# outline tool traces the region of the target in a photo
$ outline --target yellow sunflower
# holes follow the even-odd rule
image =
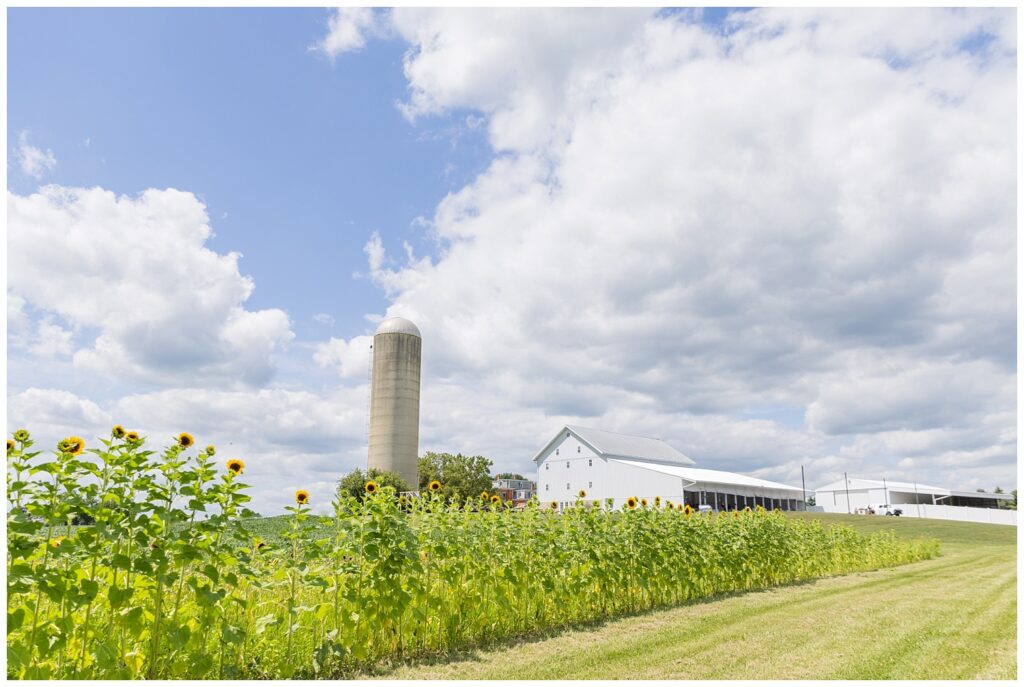
[[[745,513],[746,512],[751,512],[751,508],[748,506],[743,509]]]
[[[552,510],[556,510],[558,507],[558,503],[555,501],[551,501],[549,505]]]
[[[241,474],[245,467],[245,463],[239,459],[232,459],[227,462],[227,469],[235,474]]]
[[[206,454],[209,456],[214,456],[216,452],[215,446],[213,445],[208,445],[205,450]]]
[[[670,500],[666,500],[665,505],[666,509],[669,510],[673,509],[674,505]]]
[[[266,547],[266,543],[265,542],[261,540],[257,540],[255,544],[255,551],[259,551]]]
[[[684,505],[682,504],[678,504],[677,506],[677,510],[682,511],[684,510]]]
[[[636,497],[631,497],[627,499],[626,504],[627,508],[631,509],[631,510],[636,508],[638,504]]]
[[[58,446],[60,451],[74,455],[79,455],[84,451],[85,443],[83,439],[76,436],[72,436],[61,441]]]
[[[57,538],[50,539],[49,543],[51,547],[55,548],[59,548],[63,542],[65,537],[61,536],[55,537]]]
[[[194,444],[194,440],[193,436],[185,432],[183,432],[178,435],[177,442],[181,448],[186,449]]]
[[[491,502],[497,505],[501,503],[501,499],[500,495],[496,494],[495,494],[490,497]]]
[[[683,510],[685,515],[690,515],[694,512],[693,511],[692,507],[688,504],[686,504]]]
[[[587,494],[585,490],[581,489],[580,489],[578,493],[578,497],[582,499],[586,498]]]
[[[646,498],[640,500],[640,503],[643,508],[647,508],[648,506],[648,502]]]
[[[111,435],[115,438],[120,439],[125,436],[125,429],[120,425],[115,425],[112,429]]]
[[[14,450],[15,446],[15,442],[11,439],[7,439],[7,451],[9,452]]]
[[[295,492],[295,499],[297,504],[302,505],[306,504],[309,499],[309,492],[300,489]]]
[[[480,495],[480,498],[484,500],[488,499],[489,495],[487,491],[483,491]]]
[[[20,429],[15,431],[13,435],[14,439],[19,442],[26,442],[29,438],[29,432],[24,429]]]
[[[365,492],[369,494],[375,494],[378,490],[378,486],[376,482],[370,480],[365,483],[364,488]]]
[[[661,503],[661,499],[659,495],[654,498],[654,506],[655,508],[660,507]]]
[[[126,441],[132,443],[137,443],[141,441],[139,433],[135,431],[128,431],[125,435]]]
[[[438,480],[434,480],[429,483],[428,488],[430,492],[436,492],[440,490],[442,485]]]

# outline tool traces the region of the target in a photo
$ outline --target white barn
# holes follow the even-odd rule
[[[999,509],[1001,504],[1013,500],[1013,495],[957,490],[919,483],[853,478],[848,478],[825,485],[815,490],[815,504],[825,512],[834,513],[855,513],[870,506],[877,510],[879,505],[890,505],[900,509],[903,516],[946,519],[1003,524],[1016,524],[1016,511]]]
[[[613,500],[613,507],[620,508],[630,496],[652,500],[656,496],[674,503],[686,503],[696,510],[701,505],[708,505],[717,510],[730,510],[761,505],[767,509],[800,510],[805,509],[803,491],[799,488],[735,473],[694,467],[695,462],[662,440],[633,436],[577,426],[564,426],[533,459],[538,468],[537,495],[541,503],[557,502],[562,508],[577,501],[580,490],[585,492],[587,501]]]

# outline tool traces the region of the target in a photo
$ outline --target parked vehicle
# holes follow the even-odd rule
[[[902,508],[889,504],[872,504],[868,508],[878,515],[901,516],[903,512]]]

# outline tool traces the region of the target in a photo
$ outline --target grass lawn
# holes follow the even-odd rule
[[[492,649],[442,657],[383,670],[376,676],[394,679],[1016,679],[1016,527],[877,516],[854,516],[799,513],[790,515],[846,523],[860,530],[892,528],[901,536],[934,536],[942,541],[943,555],[937,559],[886,570],[837,577],[756,592],[726,596],[562,632],[545,638],[506,643]]]

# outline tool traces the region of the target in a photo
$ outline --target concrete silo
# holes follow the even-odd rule
[[[383,321],[375,332],[373,343],[368,467],[394,471],[400,473],[414,489],[418,489],[417,464],[421,358],[421,335],[415,324],[403,318],[393,317]]]

